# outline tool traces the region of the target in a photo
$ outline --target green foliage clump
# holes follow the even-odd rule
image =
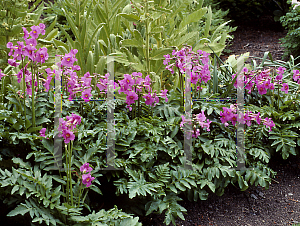
[[[281,39],[282,44],[285,48],[285,51],[283,56],[285,59],[289,57],[289,55],[292,55],[296,57],[300,55],[300,7],[296,7],[295,9],[291,9],[286,15],[281,17],[279,21],[283,24],[282,25],[288,32],[285,37]]]
[[[36,9],[37,4],[41,2],[41,0],[37,1],[29,8],[29,2],[32,1],[24,0],[2,0],[0,4],[0,69],[4,69],[8,65],[7,60],[8,62],[8,55],[9,49],[5,47],[9,41],[18,40],[21,36],[22,27],[29,27],[39,20],[42,12],[42,5]]]

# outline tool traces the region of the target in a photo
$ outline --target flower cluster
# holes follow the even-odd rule
[[[42,128],[39,133],[40,133],[40,136],[45,137],[46,128]]]
[[[148,74],[145,78],[144,80],[142,77],[142,73],[138,72],[134,72],[130,75],[131,74],[124,74],[124,79],[118,81],[119,85],[116,83],[114,84],[114,88],[119,87],[121,88],[118,90],[119,94],[123,93],[126,94],[126,101],[127,107],[131,112],[132,108],[130,105],[135,103],[139,98],[139,95],[142,94],[146,104],[150,106],[155,106],[159,101],[159,97],[163,98],[166,102],[168,101],[167,94],[167,90],[161,90],[161,92],[159,95],[156,93],[156,90],[152,91],[151,84],[151,80]],[[103,90],[107,91],[107,87],[109,80],[108,81],[109,74],[106,74],[104,78],[105,79],[100,79],[100,82],[97,86],[101,92]]]
[[[196,124],[200,125],[201,128],[206,128],[207,131],[210,131],[210,125],[211,121],[209,121],[206,117],[203,110],[202,111],[202,112],[196,115],[195,114],[192,120],[190,120],[186,119],[185,116],[182,115],[181,118],[182,118],[182,122],[180,124],[181,129],[183,130],[183,128],[184,124],[188,123],[190,125],[194,124],[193,125],[192,137],[197,138],[200,134],[200,130],[198,129],[196,129]],[[188,137],[190,137],[191,132],[188,131]]]
[[[205,52],[201,50],[197,50],[197,54],[193,52],[191,47],[183,47],[180,51],[173,50],[172,55],[174,56],[170,58],[170,54],[164,55],[165,59],[163,62],[164,65],[167,65],[166,68],[168,70],[173,74],[174,74],[174,66],[175,66],[179,69],[180,73],[184,74],[187,69],[191,69],[191,82],[196,85],[199,82],[201,85],[201,82],[207,83],[211,78],[208,61],[209,63],[209,56],[210,54]],[[171,60],[175,60],[175,63],[173,63],[169,64]]]
[[[293,70],[293,80],[299,84],[300,84],[300,74],[299,70]]]
[[[239,75],[236,80],[234,84],[235,87],[240,86],[245,83],[245,89],[247,89],[249,94],[250,92],[254,90],[255,84],[260,95],[262,95],[266,94],[268,89],[273,90],[275,89],[275,85],[281,85],[281,91],[285,92],[287,94],[289,90],[289,88],[288,83],[282,83],[283,75],[286,70],[287,69],[283,67],[279,67],[276,71],[277,75],[276,75],[275,79],[272,79],[270,75],[271,72],[270,69],[257,72],[253,71],[249,71],[245,66],[242,71],[242,72],[244,76],[244,82],[243,84],[242,78],[243,78],[242,74]],[[233,74],[232,76],[233,80],[236,76],[236,74]]]
[[[246,113],[239,116],[237,113],[236,106],[232,105],[230,105],[230,108],[224,107],[223,106],[223,111],[220,112],[221,120],[222,123],[226,126],[230,125],[229,124],[228,122],[231,122],[233,126],[235,126],[237,121],[248,126],[251,126],[251,122],[254,121],[258,124],[260,124],[262,120],[263,122],[263,123],[269,130],[270,133],[272,129],[275,125],[271,118],[267,118],[263,119],[260,117],[260,112],[257,113],[257,114],[250,112],[252,111],[247,111]]]
[[[59,71],[55,71],[50,68],[45,69],[47,76],[45,80],[42,76],[40,80],[31,76],[41,76],[40,71],[37,75],[33,75],[28,69],[29,63],[43,64],[48,58],[47,48],[43,47],[37,50],[37,39],[40,34],[45,35],[45,24],[41,24],[38,26],[32,26],[29,33],[26,28],[23,28],[24,38],[26,45],[22,42],[17,42],[17,46],[10,42],[6,45],[10,49],[9,56],[13,56],[13,58],[8,60],[9,64],[17,68],[22,62],[22,67],[16,75],[20,84],[22,77],[25,76],[26,89],[26,93],[30,96],[32,92],[32,79],[36,80],[34,86],[38,86],[37,81],[44,81],[43,88],[44,86],[47,93],[50,89],[50,84],[52,80]],[[69,94],[69,99],[74,99],[76,94],[77,93],[81,92],[81,98],[86,102],[88,102],[92,96],[92,89],[91,85],[92,77],[89,72],[85,73],[84,76],[79,79],[76,72],[81,70],[80,66],[74,64],[77,60],[75,56],[79,50],[75,49],[71,49],[71,51],[63,56],[61,56],[61,62],[58,64],[63,75],[65,83],[63,85]],[[154,106],[159,102],[159,97],[163,98],[166,102],[168,101],[167,94],[167,90],[162,90],[160,94],[153,92],[151,88],[151,80],[148,74],[144,80],[141,73],[133,72],[132,75],[126,74],[124,75],[124,79],[119,81],[119,85],[113,81],[115,89],[120,85],[119,93],[123,92],[127,95],[126,99],[127,107],[131,110],[133,109],[129,106],[134,103],[140,96],[144,98],[147,105]],[[107,94],[108,83],[113,82],[108,79],[109,75],[108,73],[104,77],[100,78],[96,85],[100,91],[104,90]],[[27,56],[28,62],[25,66],[23,63]],[[5,76],[0,70],[0,79]]]
[[[10,50],[8,55],[13,57],[12,59],[8,59],[9,64],[14,67],[18,67],[22,62],[22,67],[16,75],[18,79],[19,84],[24,75],[25,77],[26,88],[26,92],[30,97],[32,90],[32,76],[38,76],[42,74],[33,75],[27,68],[30,62],[37,64],[43,64],[48,58],[47,47],[42,47],[37,50],[37,40],[40,34],[45,36],[45,25],[41,23],[39,26],[32,26],[29,33],[25,27],[23,27],[24,36],[23,36],[25,43],[17,40],[17,45],[15,45],[11,42],[7,42],[7,46]],[[46,92],[47,91],[52,78],[48,73],[47,80],[43,79],[45,83],[43,84],[46,88]],[[23,65],[24,59],[25,61],[27,56],[29,62],[25,65]],[[35,78],[35,82],[34,86],[37,86],[37,81]],[[0,78],[4,75],[0,72]]]
[[[89,163],[85,163],[80,167],[80,171],[84,174],[82,174],[82,183],[86,185],[86,187],[89,187],[94,179],[96,178],[92,177],[90,172],[93,170],[89,165]]]
[[[60,124],[58,130],[60,132],[59,137],[63,137],[66,144],[75,139],[74,129],[75,129],[77,124],[78,126],[81,122],[81,118],[80,116],[73,113],[72,114],[71,116],[66,116],[66,121],[62,118],[59,119]]]
[[[6,74],[2,73],[2,70],[0,68],[0,79],[1,81],[2,77],[6,76]]]

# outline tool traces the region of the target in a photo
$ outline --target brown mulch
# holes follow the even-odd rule
[[[234,36],[233,40],[228,42],[228,46],[224,52],[226,52],[221,57],[222,60],[226,60],[229,55],[240,55],[249,51],[249,55],[262,58],[267,51],[271,53],[274,60],[282,60],[282,56],[284,52],[284,48],[281,46],[280,39],[286,35],[287,31],[283,30],[280,26],[272,21],[272,18],[267,17],[262,19],[259,21],[255,21],[247,26],[243,25],[239,25],[236,31],[230,34]],[[250,63],[251,59],[255,59],[258,65],[261,61],[261,60],[254,58],[248,58],[245,63]],[[254,25],[257,24],[257,26]]]

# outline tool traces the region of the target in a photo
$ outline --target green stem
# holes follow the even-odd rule
[[[82,201],[84,204],[84,201],[87,195],[88,191],[89,190],[87,190]]]
[[[148,16],[149,18],[148,7],[148,0],[146,0],[146,5],[145,9],[146,13],[146,59],[147,75],[151,74],[150,73],[150,66],[149,51],[149,21]]]
[[[181,72],[179,72],[179,84],[182,95],[182,103],[181,103],[183,107],[184,102],[183,98],[184,100],[184,94],[183,87],[182,83],[183,85],[183,80],[182,82],[183,78]]]
[[[69,151],[69,165],[70,163],[69,173],[70,179],[69,177],[70,181],[70,185],[71,201],[71,205],[73,208],[73,197],[72,182],[72,176],[71,172],[72,162],[72,155],[73,141],[71,141],[71,143]]]
[[[258,125],[255,130],[253,135],[252,142],[252,146],[253,144],[256,133],[257,129],[258,129],[259,125]]]
[[[32,126],[35,127],[35,112],[34,99],[35,83],[35,74],[33,70],[32,71]]]
[[[68,155],[68,149],[66,145],[65,146],[66,162],[66,169],[67,173],[66,171],[67,176],[66,191],[66,200],[69,205],[69,170]]]
[[[37,94],[39,92],[39,75],[38,72],[36,73],[37,74]],[[38,70],[37,70],[38,71]]]
[[[278,112],[279,110],[279,101],[280,97],[279,90],[279,81],[277,85],[278,87],[277,91],[278,89]]]
[[[4,89],[5,77],[2,78],[2,82],[1,85],[2,83],[1,92],[1,103],[3,107],[4,101]]]
[[[24,99],[23,101],[24,107],[24,115],[25,119],[24,124],[25,130],[27,133],[26,122],[27,119],[26,114],[26,106],[25,99],[26,101],[25,87],[26,89],[25,76],[24,61],[23,57],[22,56],[22,61],[23,75],[23,79],[22,77],[23,81],[23,93],[24,97],[23,95]]]
[[[80,207],[80,200],[83,189],[82,188],[82,183],[80,182],[79,194],[78,201],[78,207]]]

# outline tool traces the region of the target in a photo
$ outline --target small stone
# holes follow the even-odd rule
[[[288,193],[289,197],[290,196],[294,195],[292,193]]]
[[[259,192],[258,195],[264,198],[264,194],[261,192]]]
[[[251,197],[255,199],[258,199],[257,196],[256,196],[253,194],[251,194]]]

